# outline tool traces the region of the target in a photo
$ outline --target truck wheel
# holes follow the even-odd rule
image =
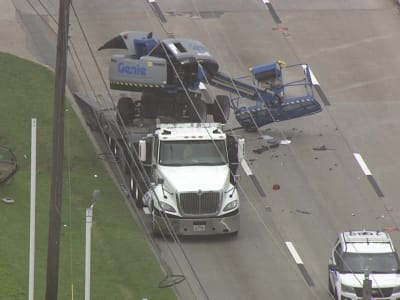
[[[143,208],[142,194],[141,193],[137,183],[135,180],[135,179],[131,174],[130,181],[130,191],[133,198],[134,198],[135,204],[137,208]]]
[[[161,235],[161,232],[159,226],[156,222],[154,216],[152,219],[152,232],[153,236],[158,237],[162,236]]]
[[[213,104],[212,113],[214,122],[225,124],[226,124],[228,119],[229,119],[230,109],[230,100],[228,96],[224,95],[216,95],[216,100]]]
[[[114,140],[111,136],[106,136],[106,141],[109,147],[110,152],[117,161],[118,159],[118,154],[119,156],[118,149],[118,142]]]
[[[328,285],[329,291],[331,295],[334,295],[334,291],[332,287],[331,280],[329,274],[329,270],[328,272]]]
[[[152,235],[155,237],[159,237],[161,236],[161,232],[159,224],[158,225],[154,216],[154,206],[153,202],[151,202],[149,207],[152,215],[151,225],[152,227]]]
[[[117,106],[117,108],[120,118],[118,118],[119,124],[123,123],[125,125],[130,123],[133,119],[135,115],[135,105],[131,97],[123,97],[119,99]]]

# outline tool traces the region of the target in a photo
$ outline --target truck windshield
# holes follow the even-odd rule
[[[160,141],[160,148],[159,161],[160,165],[175,166],[202,165],[222,165],[227,164],[228,160],[226,151],[225,140],[203,140],[189,141],[186,140],[182,141]]]
[[[399,264],[398,259],[395,253],[343,253],[343,260],[340,265],[341,273],[364,273],[366,269],[371,273],[399,273]]]

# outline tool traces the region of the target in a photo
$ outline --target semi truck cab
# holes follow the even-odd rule
[[[236,186],[236,177],[231,175],[236,171],[234,164],[239,164],[243,158],[244,148],[244,139],[237,139],[235,158],[228,149],[227,134],[223,131],[221,123],[175,123],[173,124],[160,124],[153,134],[149,135],[139,142],[139,156],[141,161],[148,164],[149,176],[152,183],[150,189],[143,195],[143,204],[149,207],[152,215],[153,230],[156,234],[163,232],[167,234],[173,229],[177,235],[200,235],[237,233],[240,227],[239,208],[239,196]]]

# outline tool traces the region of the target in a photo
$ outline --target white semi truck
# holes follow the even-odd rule
[[[178,123],[174,124],[159,124],[154,132],[140,141],[139,146],[139,156],[141,161],[149,167],[149,175],[151,182],[151,186],[143,197],[143,204],[149,207],[152,217],[153,231],[158,232],[162,231],[167,233],[172,230],[179,235],[197,235],[237,233],[240,227],[239,210],[239,196],[236,186],[236,178],[230,173],[235,173],[236,164],[243,158],[244,144],[243,139],[239,139],[236,146],[227,144],[227,136],[221,124],[215,123]],[[233,150],[228,148],[233,146]]]
[[[75,95],[75,99],[79,105],[89,127],[93,129],[101,129],[112,152],[124,173],[131,195],[138,208],[147,207],[152,217],[152,229],[156,233],[172,234],[172,230],[179,235],[235,234],[239,231],[240,225],[239,209],[240,205],[235,173],[237,168],[244,156],[244,140],[227,133],[223,129],[223,125],[219,123],[191,123],[184,119],[176,123],[159,122],[159,118],[147,119],[141,117],[140,102],[135,102],[130,98],[121,97],[116,109],[110,108],[99,109],[88,99]]]

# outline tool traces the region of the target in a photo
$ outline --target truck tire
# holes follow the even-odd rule
[[[130,123],[134,119],[135,113],[135,105],[131,97],[121,97],[118,101],[117,108],[119,115],[118,122],[121,126],[121,122],[122,123],[126,125]]]
[[[109,146],[109,149],[112,155],[115,156],[116,152],[116,142],[112,137],[107,135],[106,137],[108,146]]]
[[[228,96],[224,95],[216,95],[216,100],[213,104],[212,113],[214,122],[219,123],[226,124],[229,118],[230,110],[230,100]]]
[[[161,232],[159,227],[154,218],[153,216],[151,223],[152,221],[152,235],[155,237],[159,237],[161,236]]]
[[[135,203],[136,207],[139,208],[143,208],[144,204],[143,206],[142,194],[135,179],[133,175],[131,175],[130,178],[130,191]]]
[[[332,286],[331,279],[329,275],[329,270],[328,273],[328,284],[329,292],[333,297],[334,295],[335,294]]]
[[[149,209],[150,209],[152,215],[151,224],[152,235],[155,237],[160,237],[162,234],[160,227],[157,223],[154,216],[154,210],[155,210],[153,202],[151,202],[150,205]]]

